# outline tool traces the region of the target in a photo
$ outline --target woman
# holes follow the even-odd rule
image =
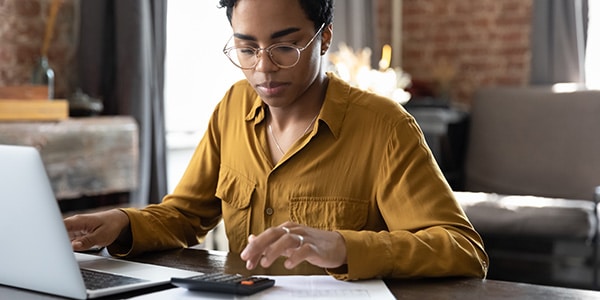
[[[225,8],[234,33],[222,50],[247,78],[234,84],[216,107],[205,135],[199,144],[186,171],[174,192],[164,198],[161,204],[149,206],[141,210],[127,209],[73,217],[65,220],[75,250],[83,250],[95,245],[108,246],[110,254],[125,256],[147,251],[194,245],[223,218],[232,253],[239,253],[249,270],[257,266],[268,267],[279,257],[286,257],[284,266],[291,269],[305,262],[323,268],[338,279],[351,280],[377,277],[486,276],[488,260],[480,238],[459,206],[425,142],[422,133],[412,117],[399,105],[388,99],[352,87],[333,75],[325,72],[322,56],[328,51],[332,36],[333,0],[221,0],[220,5]]]

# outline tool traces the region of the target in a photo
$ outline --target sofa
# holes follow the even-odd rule
[[[600,91],[581,90],[565,93],[557,93],[549,86],[523,87],[490,87],[477,90],[472,101],[464,167],[464,189],[455,191],[456,197],[474,226],[482,236],[490,258],[490,278],[534,283],[598,289],[598,215],[597,208],[600,195],[600,98]]]

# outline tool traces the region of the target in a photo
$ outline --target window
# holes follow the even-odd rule
[[[586,86],[591,89],[600,89],[600,3],[597,1],[588,1],[589,16],[588,31],[588,35],[585,64],[585,70]]]
[[[218,8],[216,1],[179,0],[168,2],[167,14],[167,44],[165,64],[165,110],[166,128],[168,132],[204,132],[209,118],[215,106],[221,99],[228,88],[236,81],[243,78],[243,74],[229,62],[222,52],[222,48],[231,34],[231,28],[225,14],[225,10]]]
[[[167,1],[167,39],[165,65],[165,123],[167,135],[167,178],[168,192],[172,191],[184,172],[196,146],[203,135],[215,106],[222,98],[228,88],[236,81],[243,78],[243,73],[229,62],[222,52],[222,48],[232,32],[224,10],[217,7],[217,1],[191,0]],[[228,245],[224,228],[221,224],[208,234],[204,243],[199,247],[227,251]]]
[[[217,1],[177,0],[168,2],[167,13],[167,39],[165,65],[165,120],[167,135],[167,148],[168,180],[169,192],[173,189],[185,169],[193,150],[205,131],[210,117],[216,104],[220,101],[228,88],[236,81],[243,78],[243,73],[229,62],[222,52],[222,48],[231,34],[231,28],[225,14],[225,9],[219,9]]]

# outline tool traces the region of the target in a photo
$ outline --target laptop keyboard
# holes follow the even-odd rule
[[[142,279],[107,273],[101,272],[85,269],[80,269],[87,289],[94,290],[125,285],[147,281]]]

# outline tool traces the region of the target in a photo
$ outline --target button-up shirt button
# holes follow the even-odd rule
[[[274,211],[273,209],[269,207],[270,208],[266,208],[265,213],[270,216],[273,215]]]

